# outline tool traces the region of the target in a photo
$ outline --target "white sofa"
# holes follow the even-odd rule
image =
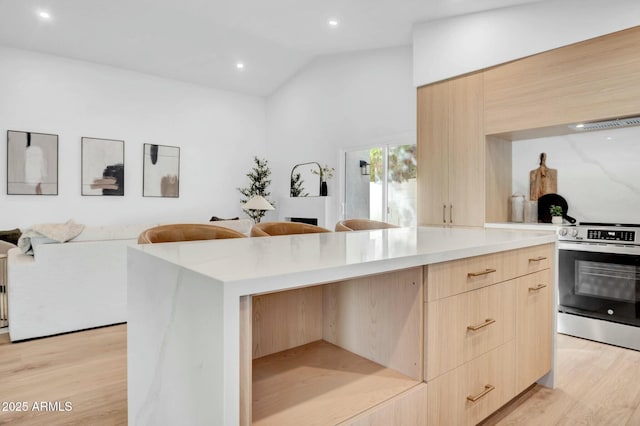
[[[7,259],[8,283],[9,331],[11,341],[16,341],[126,322],[127,276],[126,246],[137,243],[137,236],[152,225],[140,225],[85,228],[80,235],[67,243],[41,244],[34,247],[34,256],[27,255],[17,248],[9,250]],[[209,222],[210,224],[234,229],[248,235],[251,227],[249,220]]]

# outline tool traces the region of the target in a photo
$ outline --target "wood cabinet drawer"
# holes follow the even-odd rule
[[[516,277],[516,268],[517,250],[511,250],[452,261],[427,265],[427,283],[426,300],[431,301],[473,290]]]
[[[516,323],[516,364],[517,368],[516,391],[520,392],[539,379],[551,369],[552,355],[553,323],[553,276],[551,268],[522,277],[517,280],[516,299],[517,314]]]
[[[518,250],[517,263],[517,275],[520,276],[550,268],[553,264],[554,258],[554,244],[544,244],[546,245],[541,245],[529,247]]]
[[[427,425],[427,383],[422,383],[358,415],[339,424],[341,426],[394,426],[417,425]]]
[[[515,343],[513,340],[508,343],[497,348],[428,383],[428,424],[441,426],[452,425],[475,425],[499,408],[515,396]]]
[[[425,369],[427,380],[431,380],[493,349],[514,338],[515,334],[515,281],[511,280],[454,296],[427,303],[425,319]]]

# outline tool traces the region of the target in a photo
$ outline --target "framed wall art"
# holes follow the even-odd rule
[[[109,196],[123,196],[125,188],[124,157],[124,141],[116,140],[83,137],[81,141],[82,173],[82,178],[81,191],[82,195]]]
[[[148,197],[179,197],[180,150],[180,147],[150,144],[144,144],[143,149],[143,196]]]
[[[58,195],[58,135],[8,130],[7,135],[7,195]]]

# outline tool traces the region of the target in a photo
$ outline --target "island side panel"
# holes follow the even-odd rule
[[[164,425],[187,424],[191,425],[224,424],[224,410],[223,295],[222,287],[209,278],[133,249],[128,249],[128,331],[127,342],[128,382],[128,425]]]

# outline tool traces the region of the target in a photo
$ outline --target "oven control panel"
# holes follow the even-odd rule
[[[640,245],[640,228],[627,226],[625,227],[609,226],[611,227],[597,226],[587,226],[579,225],[577,226],[566,226],[558,229],[558,234],[559,240],[565,241],[588,242],[604,244],[609,243],[615,244],[636,245]]]
[[[598,229],[587,229],[587,238],[590,240],[623,241],[624,242],[635,242],[635,231],[629,231]]]

